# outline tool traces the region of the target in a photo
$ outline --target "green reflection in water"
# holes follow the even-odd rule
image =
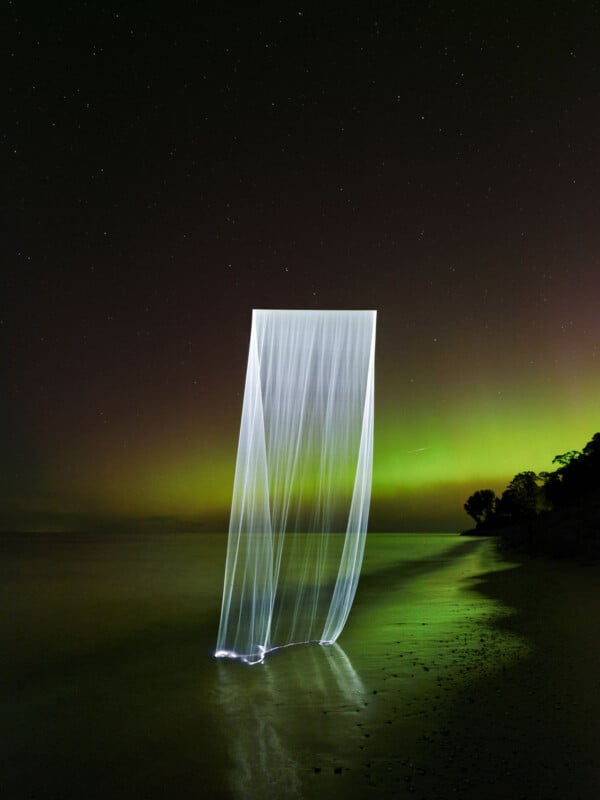
[[[338,649],[307,645],[280,650],[260,667],[220,662],[212,657],[219,615],[226,537],[174,535],[80,537],[74,536],[0,537],[0,575],[5,613],[0,619],[0,636],[4,646],[0,711],[6,730],[4,784],[7,796],[59,796],[68,800],[143,797],[279,798],[283,796],[318,797],[330,796],[363,797],[378,770],[403,775],[402,761],[418,758],[419,740],[434,727],[440,727],[456,687],[525,655],[524,643],[492,626],[499,615],[510,613],[476,591],[477,575],[509,566],[494,555],[491,542],[450,536],[370,535],[358,595]]]
[[[527,653],[526,644],[514,636],[491,627],[496,618],[511,612],[476,592],[477,575],[511,566],[496,555],[491,542],[444,535],[370,535],[357,600],[339,647],[297,646],[273,654],[264,666],[252,671],[224,663],[219,671],[219,701],[223,708],[222,727],[232,760],[227,783],[234,797],[283,797],[319,797],[342,791],[344,797],[361,797],[369,786],[371,769],[400,769],[401,760],[417,749],[417,744],[459,684],[498,669]]]

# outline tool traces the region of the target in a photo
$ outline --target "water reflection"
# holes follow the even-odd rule
[[[345,652],[337,643],[331,646],[308,645],[296,646],[277,652],[264,664],[255,668],[229,662],[218,662],[218,696],[224,733],[233,767],[229,776],[229,787],[235,797],[250,798],[304,797],[303,786],[309,775],[319,772],[323,763],[333,763],[340,722],[347,713],[353,713],[364,698],[366,688]]]

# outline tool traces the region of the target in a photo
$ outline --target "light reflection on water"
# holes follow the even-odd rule
[[[257,670],[225,662],[218,665],[218,699],[223,713],[221,725],[232,761],[227,782],[235,798],[319,797],[342,791],[344,797],[361,797],[369,784],[368,765],[385,762],[387,770],[397,768],[398,753],[408,745],[411,751],[430,723],[429,714],[424,711],[423,698],[436,695],[484,673],[496,670],[527,653],[524,643],[508,633],[493,632],[492,662],[486,659],[483,643],[495,618],[511,612],[475,591],[478,574],[511,567],[498,556],[489,542],[453,537],[373,537],[357,599],[346,630],[336,647],[301,645],[274,653]]]
[[[491,637],[494,618],[508,612],[476,591],[476,575],[510,566],[496,556],[490,542],[435,535],[369,535],[363,573],[349,622],[337,646],[304,645],[277,651],[258,667],[213,659],[223,579],[225,536],[187,535],[108,537],[0,537],[3,604],[0,633],[8,658],[1,668],[6,678],[1,713],[11,736],[7,743],[5,781],[15,797],[39,794],[66,798],[204,796],[215,798],[362,796],[369,781],[367,764],[405,757],[437,712],[423,712],[422,698],[441,694],[440,704],[450,696],[451,683],[470,680],[476,671],[495,670],[525,652],[522,643],[495,629],[495,648],[482,648],[482,638]]]
[[[300,646],[292,653],[277,653],[257,670],[241,672],[229,663],[218,663],[218,701],[223,712],[221,723],[234,765],[228,777],[234,795],[241,797],[303,797],[306,772],[311,768],[306,765],[306,750],[310,749],[313,761],[321,763],[324,758],[329,760],[331,725],[327,719],[328,713],[354,709],[363,702],[365,687],[340,645],[322,646],[314,645]]]

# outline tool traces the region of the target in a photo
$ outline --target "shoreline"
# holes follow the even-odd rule
[[[8,609],[2,637],[11,650],[1,701],[11,739],[6,743],[4,784],[7,798],[39,795],[69,798],[196,797],[203,793],[222,800],[339,797],[349,798],[415,796],[422,800],[530,798],[595,800],[600,788],[593,761],[600,732],[600,686],[597,674],[600,640],[593,613],[600,604],[600,564],[529,559],[509,563],[491,539],[416,536],[373,536],[348,626],[336,646],[300,645],[273,653],[262,665],[252,667],[213,658],[224,557],[223,541],[165,537],[160,541],[55,543],[57,548],[17,549],[1,564]]]
[[[473,587],[478,593],[513,611],[492,620],[492,636],[482,635],[480,654],[473,653],[469,680],[454,683],[429,730],[425,724],[412,758],[404,764],[402,781],[415,796],[430,800],[459,797],[463,800],[504,800],[508,798],[528,798],[593,800],[600,795],[600,771],[596,763],[600,731],[600,680],[597,667],[600,657],[600,633],[594,623],[594,611],[600,607],[600,565],[593,562],[566,562],[526,558],[512,569],[483,573]],[[505,632],[524,642],[529,652],[493,670],[488,670],[490,658]],[[376,784],[383,796],[399,796],[397,775],[383,772]],[[422,698],[421,708],[434,708],[435,697]]]

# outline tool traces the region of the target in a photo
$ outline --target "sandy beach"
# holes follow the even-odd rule
[[[437,683],[446,696],[429,692],[419,698],[418,712],[421,716],[421,729],[412,749],[409,741],[395,742],[385,758],[376,761],[378,770],[370,775],[384,796],[404,796],[400,784],[420,798],[596,798],[600,791],[600,679],[597,666],[600,653],[600,636],[596,622],[600,599],[599,565],[529,560],[509,570],[489,573],[473,584],[473,589],[507,609],[507,615],[499,614],[483,626],[478,644],[459,648],[461,667],[437,666]],[[406,747],[411,758],[399,762],[389,758],[395,746]],[[378,719],[380,736],[385,737],[385,720]]]
[[[436,768],[432,780],[423,782],[424,796],[544,798],[594,798],[600,794],[600,676],[598,670],[600,654],[600,634],[597,623],[600,604],[600,569],[598,564],[528,560],[513,570],[490,573],[476,587],[482,594],[514,609],[514,614],[496,620],[497,631],[509,631],[525,642],[529,653],[497,671],[476,670],[476,679],[459,688],[448,710],[446,728],[437,738],[432,753]],[[446,794],[439,788],[445,772],[450,778]]]
[[[264,665],[253,667],[212,658],[224,558],[224,537],[169,536],[87,539],[2,539],[2,584],[3,588],[2,795],[8,798],[189,798],[372,797],[467,798],[597,798],[600,787],[597,765],[600,718],[598,663],[600,636],[595,620],[600,598],[599,565],[536,560],[514,563],[497,554],[493,540],[430,535],[369,535],[364,569],[351,618],[336,647],[296,646],[273,653]]]

